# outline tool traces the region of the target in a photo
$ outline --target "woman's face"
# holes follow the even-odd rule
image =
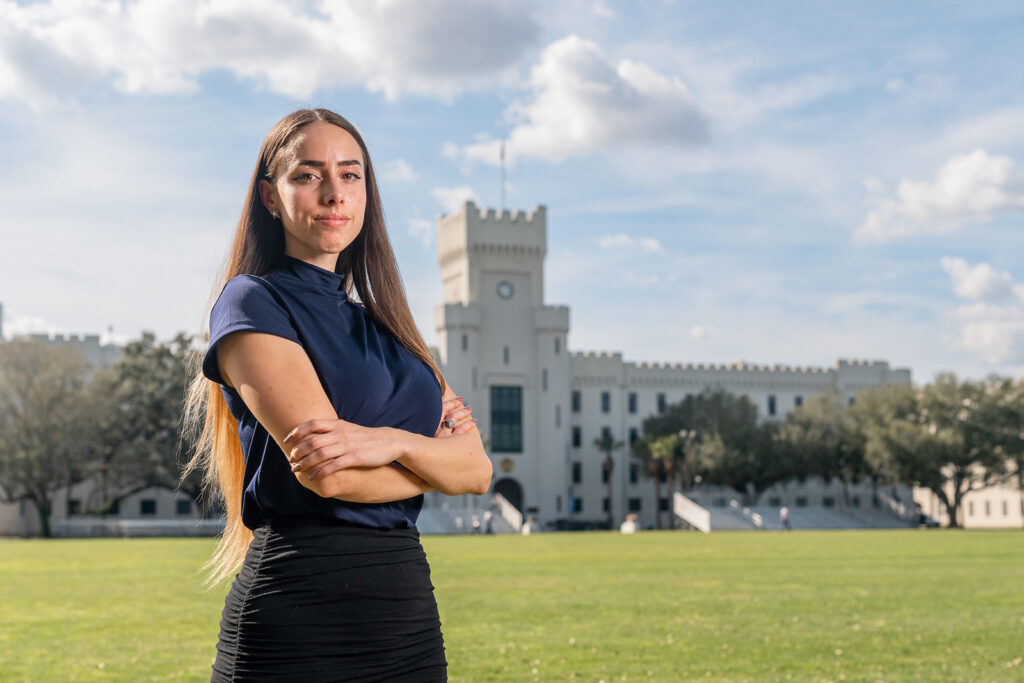
[[[330,270],[336,267],[338,255],[358,236],[363,224],[366,204],[365,163],[360,147],[352,135],[336,125],[318,121],[305,126],[299,133],[295,143],[280,164],[275,181],[261,180],[259,187],[261,199],[269,212],[278,214],[284,229],[286,254]]]

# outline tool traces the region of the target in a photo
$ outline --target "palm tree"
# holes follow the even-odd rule
[[[594,440],[594,444],[605,456],[602,467],[605,481],[607,486],[608,502],[608,511],[609,530],[614,528],[612,472],[614,468],[614,460],[612,456],[612,452],[624,446],[624,442],[615,440],[609,432],[605,431],[600,437]]]
[[[675,468],[677,464],[676,460],[680,449],[680,438],[675,433],[652,440],[650,450],[656,483],[657,501],[657,527],[662,529],[661,520],[661,507],[660,482],[663,478],[667,483],[672,481]],[[668,487],[671,489],[671,482]]]

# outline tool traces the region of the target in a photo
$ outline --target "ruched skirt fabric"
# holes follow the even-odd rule
[[[243,564],[226,598],[211,683],[254,681],[298,681],[302,683],[345,681],[443,681],[447,680],[443,640],[426,558],[416,529],[377,530],[305,520],[279,520],[257,528]]]

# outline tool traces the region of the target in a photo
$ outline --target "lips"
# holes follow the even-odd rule
[[[346,225],[350,221],[350,217],[331,214],[316,217],[316,221],[324,225],[331,227],[338,227]]]

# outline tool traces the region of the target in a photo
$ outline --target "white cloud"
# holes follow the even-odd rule
[[[934,181],[930,183],[903,179],[899,185],[896,199],[876,197],[869,200],[874,206],[864,221],[853,234],[854,241],[861,243],[883,243],[917,233],[940,233],[953,231],[970,222],[986,220],[997,213],[1024,209],[1024,178],[1016,171],[1013,161],[1009,157],[991,156],[983,150],[977,149],[969,154],[954,156],[936,172]]]
[[[435,224],[431,221],[420,218],[413,218],[409,220],[408,229],[409,234],[418,240],[424,247],[429,247],[433,244],[435,237]]]
[[[943,258],[941,262],[943,269],[949,274],[956,294],[974,302],[955,309],[953,314],[960,326],[960,337],[951,342],[952,348],[970,351],[989,364],[1024,363],[1024,285],[1015,285],[1009,273],[997,271],[987,263],[981,263],[971,267],[961,258]]]
[[[435,198],[441,205],[447,214],[457,213],[462,206],[467,200],[479,204],[476,194],[470,186],[459,186],[457,187],[438,187],[433,189],[432,193]]]
[[[21,98],[38,106],[101,80],[126,93],[180,94],[196,91],[201,74],[221,69],[276,93],[306,100],[322,88],[359,84],[392,98],[406,92],[448,97],[467,87],[487,84],[514,66],[540,33],[538,25],[520,3],[509,0],[482,3],[471,0],[382,0],[309,4],[268,0],[93,1],[53,0],[23,5],[0,0],[0,96]]]
[[[645,253],[653,253],[662,251],[662,247],[656,238],[644,237],[635,238],[623,233],[603,236],[599,240],[599,246],[603,249],[630,249],[635,248]]]
[[[953,281],[955,293],[961,297],[989,303],[1009,300],[1016,296],[1024,303],[1024,285],[1014,285],[1012,277],[1008,272],[999,272],[987,263],[979,263],[971,268],[964,259],[949,257],[941,259],[941,265]]]
[[[2,331],[2,338],[9,340],[20,335],[37,334],[45,334],[49,336],[66,333],[66,330],[53,324],[41,317],[28,315],[19,315],[12,311],[5,311],[3,312]]]
[[[685,84],[677,78],[664,75],[645,63],[628,60],[612,62],[595,43],[572,35],[548,45],[532,68],[529,80],[530,98],[513,104],[506,113],[510,120],[517,122],[508,137],[507,154],[510,160],[520,156],[536,157],[553,162],[607,148],[615,150],[632,145],[680,148],[698,145],[709,139],[708,123]],[[497,165],[499,140],[487,140],[464,146],[461,151],[468,158]]]
[[[399,158],[381,164],[378,168],[377,174],[382,181],[396,183],[410,183],[414,182],[418,179],[418,175],[411,165],[403,159]]]

